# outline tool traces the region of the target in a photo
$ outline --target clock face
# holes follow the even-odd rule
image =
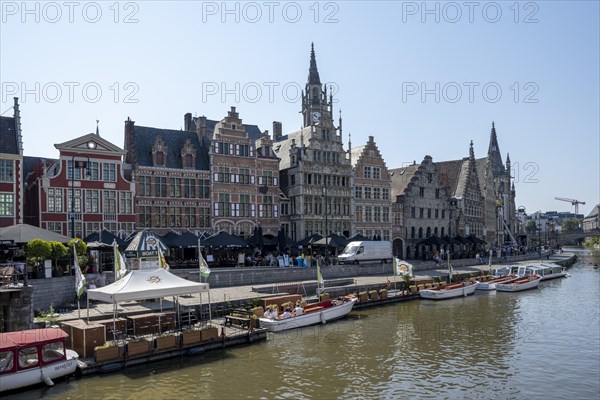
[[[319,112],[312,112],[311,114],[312,122],[314,123],[318,123],[320,119],[321,115]]]
[[[87,143],[87,147],[90,149],[95,149],[96,147],[96,143],[92,141],[90,141]]]

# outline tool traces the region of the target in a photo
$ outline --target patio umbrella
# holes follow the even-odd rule
[[[205,240],[202,244],[204,247],[221,248],[239,248],[248,247],[248,242],[242,238],[238,236],[230,234],[224,231],[222,231]]]
[[[152,231],[148,230],[140,231],[136,235],[126,248],[126,256],[134,258],[143,257],[148,257],[157,256],[159,246],[163,253],[168,252],[168,248],[165,244],[160,236]]]
[[[198,248],[198,236],[191,232],[188,231],[183,233],[172,239],[170,243],[170,247],[185,248]]]
[[[54,241],[62,243],[66,243],[72,240],[68,237],[51,231],[27,224],[18,224],[1,229],[0,240],[11,240],[15,243],[27,243],[37,238],[46,241]]]
[[[180,235],[179,233],[172,231],[171,231],[161,236],[161,238],[164,243],[167,247],[177,247],[172,244],[174,240],[176,240]]]
[[[306,246],[306,245],[315,243],[317,241],[323,238],[323,236],[317,233],[315,233],[310,236],[305,238],[298,242],[298,245]]]
[[[115,240],[117,242],[118,246],[123,248],[127,245],[125,241],[116,236],[106,229],[104,229],[100,232],[94,232],[89,235],[82,240],[89,245],[90,243],[97,242],[105,244],[112,246],[112,244]]]
[[[355,234],[357,235],[352,236],[349,240],[349,242],[356,241],[368,241],[372,240],[368,238],[359,233]]]
[[[328,246],[341,247],[345,247],[348,243],[348,239],[342,236],[335,234],[331,234],[326,238],[322,238],[313,243],[316,245],[323,246],[330,245]]]

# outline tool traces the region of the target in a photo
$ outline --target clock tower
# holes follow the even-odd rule
[[[304,127],[315,126],[331,131],[335,129],[333,124],[332,111],[332,94],[327,99],[327,89],[326,85],[322,85],[320,79],[315,57],[314,44],[311,44],[311,53],[308,79],[305,87],[305,91],[302,92],[302,110]]]

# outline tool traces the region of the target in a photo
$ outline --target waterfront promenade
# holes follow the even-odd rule
[[[228,304],[237,304],[249,301],[253,299],[272,296],[278,292],[285,292],[286,282],[274,282],[270,284],[252,285],[243,285],[214,288],[210,289],[210,302],[214,305],[222,304],[223,309]],[[86,304],[82,301],[80,311],[76,310],[60,314],[58,320],[63,321],[87,317],[89,312],[89,319],[97,319],[112,316],[113,306],[109,303],[96,303],[90,304],[90,308],[86,310]],[[433,262],[424,262],[414,261],[414,281],[429,280],[435,277],[448,277],[447,265],[443,264],[436,268],[422,269],[432,266]],[[135,314],[159,310],[161,306],[159,301],[119,303],[118,314]],[[393,285],[394,279],[390,266],[390,273],[372,276],[347,276],[354,281],[349,287],[366,287],[385,284],[389,280]],[[488,264],[477,264],[473,261],[470,265],[457,266],[452,260],[454,275],[487,273],[490,268]],[[541,260],[548,262],[559,262],[569,260],[574,257],[573,253],[566,252],[559,254],[543,254]],[[503,259],[501,263],[495,263],[491,265],[492,270],[507,265],[517,264],[523,262],[539,262],[539,257],[532,255],[528,260],[510,259]],[[199,304],[200,300],[197,295],[180,296],[179,303],[185,306],[195,306]],[[292,284],[308,287],[314,287],[315,280],[294,282]],[[162,303],[163,309],[174,309],[174,303],[166,298]],[[323,267],[323,274],[327,283],[327,274],[329,269],[337,266]],[[203,294],[202,303],[206,305],[209,300],[207,296]],[[309,297],[315,295],[314,291],[310,292],[307,288],[306,293]],[[399,284],[403,280],[399,275],[395,280]],[[456,260],[456,264],[465,264],[463,260]]]

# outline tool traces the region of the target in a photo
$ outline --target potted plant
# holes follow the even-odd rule
[[[368,298],[368,293],[365,291],[360,291],[358,295],[359,301],[366,301]]]
[[[68,253],[68,248],[59,242],[53,241],[49,243],[51,248],[51,252],[50,257],[53,261],[53,265],[52,276],[64,276],[64,271],[63,267],[58,265],[58,259],[65,257]]]
[[[377,300],[379,298],[377,290],[371,290],[367,293],[369,294],[369,299],[373,300]]]
[[[68,244],[68,248],[69,256],[72,261],[73,257],[73,246],[75,245],[78,263],[81,269],[82,273],[87,273],[87,267],[89,263],[89,259],[86,255],[87,249],[87,244],[83,240],[79,239],[71,239]]]
[[[380,288],[379,295],[381,299],[384,299],[388,297],[388,293],[387,289],[383,288],[381,290]]]
[[[25,253],[27,261],[30,265],[33,265],[33,279],[39,279],[44,277],[44,268],[43,261],[49,258],[52,252],[51,246],[49,242],[39,239],[34,239],[27,244],[25,248]]]
[[[134,357],[148,353],[150,348],[150,343],[147,339],[143,338],[137,338],[127,342],[126,348],[128,357]]]
[[[122,346],[118,346],[113,342],[107,342],[102,345],[95,348],[94,353],[94,358],[97,363],[102,363],[104,362],[116,360],[120,358],[122,354],[121,349],[122,351]]]

